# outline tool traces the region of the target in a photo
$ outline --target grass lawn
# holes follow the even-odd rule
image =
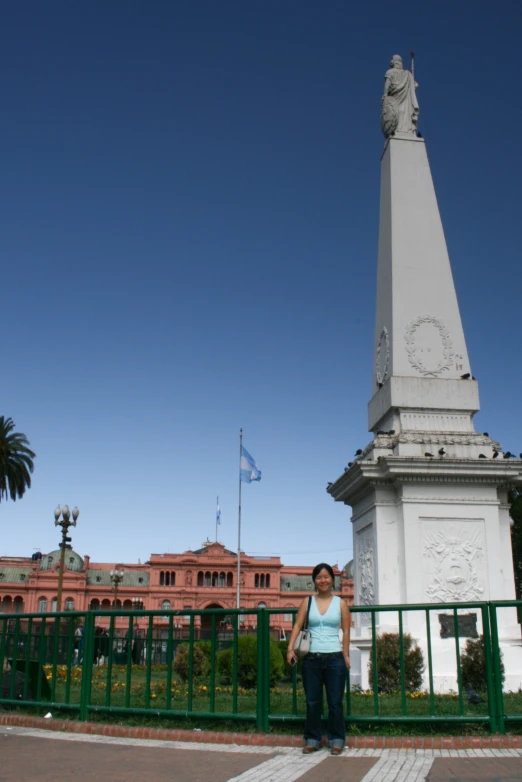
[[[214,703],[212,708],[210,686],[208,679],[193,682],[191,708],[189,702],[189,688],[173,670],[170,692],[170,704],[167,697],[167,666],[151,666],[149,688],[147,688],[147,671],[145,666],[132,666],[130,670],[130,683],[127,678],[127,667],[113,665],[110,683],[107,682],[108,666],[93,667],[91,691],[91,704],[102,706],[150,709],[152,714],[159,709],[178,711],[212,712],[217,713],[234,713],[234,696],[232,687],[217,683],[214,692]],[[350,709],[345,709],[347,715],[370,718],[377,716],[400,717],[403,713],[401,694],[379,695],[376,712],[373,693],[352,692],[350,698]],[[302,683],[298,680],[295,697],[290,682],[281,684],[271,689],[269,712],[273,715],[292,715],[304,718],[305,710],[305,701]],[[82,672],[80,668],[72,668],[70,682],[67,688],[67,668],[57,667],[56,682],[52,683],[52,669],[48,665],[46,672],[54,691],[53,702],[79,704]],[[455,693],[434,696],[434,715],[451,717],[460,714],[459,698]],[[430,716],[430,699],[427,693],[406,695],[405,712],[406,716]],[[254,715],[256,711],[256,691],[237,687],[237,713]],[[506,714],[522,714],[522,693],[505,693],[504,708]],[[463,714],[488,717],[486,696],[483,692],[484,703],[476,705],[469,704],[465,695]]]

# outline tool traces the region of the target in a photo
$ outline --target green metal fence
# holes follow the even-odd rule
[[[278,614],[297,613],[291,609],[219,609],[171,611],[128,611],[118,610],[37,614],[0,614],[0,669],[3,679],[0,702],[6,709],[21,706],[75,712],[82,721],[94,713],[131,714],[254,721],[263,732],[281,722],[303,723],[306,708],[299,665],[290,669],[284,656],[286,645],[275,638],[270,626],[279,625]],[[522,601],[351,607],[363,679],[369,673],[368,660],[372,660],[371,676],[364,687],[347,671],[345,721],[367,727],[392,722],[436,725],[482,723],[492,732],[503,732],[517,721],[522,721],[522,693],[503,691],[498,617],[500,610],[521,608]],[[468,636],[483,636],[484,674],[480,703],[470,703],[462,673]],[[379,669],[379,647],[385,630],[397,636],[397,654],[385,664],[395,670],[396,690],[382,684],[384,671]],[[420,642],[424,655],[424,683],[420,693],[409,681],[409,635]],[[256,629],[248,632],[242,623],[247,615]],[[204,641],[199,626],[202,621],[209,630]],[[474,624],[463,633],[461,623],[465,620]],[[187,619],[182,631],[179,626],[180,614]],[[108,626],[101,634],[99,622]],[[522,655],[522,643],[516,653]]]

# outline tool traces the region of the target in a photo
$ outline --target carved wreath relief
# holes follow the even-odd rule
[[[377,346],[375,364],[375,373],[377,384],[383,384],[389,376],[388,372],[389,368],[390,352],[390,343],[388,329],[384,326],[381,331]]]
[[[435,574],[426,591],[427,599],[433,602],[464,602],[483,599],[484,590],[477,568],[478,561],[482,558],[484,552],[482,536],[478,530],[466,536],[460,533],[455,527],[451,527],[448,534],[442,531],[426,535],[422,556],[431,558],[435,564]]]
[[[438,375],[452,367],[454,355],[453,345],[449,331],[443,321],[430,315],[424,315],[416,318],[407,325],[405,332],[406,350],[410,364],[422,375]]]
[[[358,543],[358,554],[357,558],[358,574],[358,601],[360,605],[375,605],[374,570],[374,555],[371,528],[365,535],[364,531],[359,538]],[[363,615],[367,618],[369,615]]]

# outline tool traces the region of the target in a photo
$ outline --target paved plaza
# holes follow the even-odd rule
[[[420,782],[517,782],[522,778],[522,749],[423,750],[419,749],[347,749],[341,757],[331,757],[325,749],[311,755],[302,755],[300,748],[227,745],[125,738],[63,733],[31,728],[0,726],[0,782],[52,782],[71,779],[77,781],[102,779],[108,782],[158,782],[165,780],[172,782],[256,782]]]

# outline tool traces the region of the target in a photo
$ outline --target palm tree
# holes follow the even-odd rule
[[[35,454],[29,447],[29,443],[25,434],[14,432],[15,425],[11,418],[0,417],[0,500],[11,498],[14,502],[18,498],[22,498],[27,488],[31,487],[31,479],[30,475],[33,471],[34,466],[33,461]]]

